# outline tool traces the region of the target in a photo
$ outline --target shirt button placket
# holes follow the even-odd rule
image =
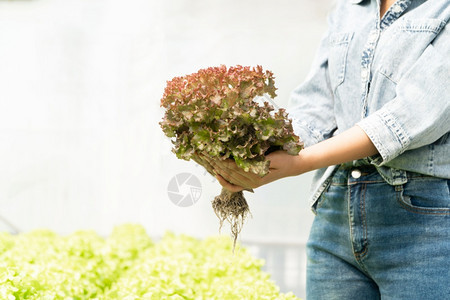
[[[370,78],[370,67],[373,59],[373,55],[376,44],[378,39],[379,33],[378,29],[373,29],[369,34],[368,39],[365,46],[365,50],[363,52],[363,60],[361,74],[362,80],[365,85]]]
[[[379,34],[378,28],[370,31],[362,56],[361,73],[361,78],[363,89],[362,103],[363,107],[362,114],[362,118],[366,117],[367,111],[367,97],[369,92],[370,72],[371,66],[373,59],[374,50],[376,46],[378,40]]]

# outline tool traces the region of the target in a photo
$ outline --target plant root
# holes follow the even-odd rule
[[[212,202],[212,206],[216,215],[220,221],[219,233],[223,225],[224,221],[227,221],[230,225],[233,238],[233,254],[236,245],[236,241],[238,236],[242,229],[244,222],[250,213],[250,209],[242,191],[238,192],[231,192],[222,187],[221,195],[216,196]]]

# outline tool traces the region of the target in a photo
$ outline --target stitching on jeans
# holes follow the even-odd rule
[[[386,181],[382,180],[365,180],[363,181],[359,181],[346,183],[342,182],[331,182],[330,185],[335,186],[344,186],[348,184],[349,185],[354,185],[362,183],[383,183]]]
[[[434,209],[430,207],[431,208],[419,207],[415,207],[407,205],[402,199],[402,194],[403,188],[401,191],[397,192],[397,202],[406,210],[413,213],[425,215],[439,215],[441,216],[450,215],[450,209],[440,208]]]
[[[382,180],[362,180],[364,181],[351,182],[347,183],[341,182],[331,182],[330,185],[335,186],[344,186],[348,184],[349,185],[355,185],[361,183],[383,183],[386,181]],[[413,179],[426,181],[424,180],[430,180],[437,179],[426,175],[422,175],[420,174],[418,175],[408,175],[408,179]]]
[[[364,246],[367,250],[364,254],[364,256],[367,254],[368,248],[368,235],[367,231],[368,229],[366,217],[366,207],[365,209],[366,197],[365,199],[367,186],[365,183],[363,186],[363,203],[362,201],[363,206],[362,217],[364,229]]]
[[[350,241],[352,249],[352,252],[355,253],[355,250],[353,240],[353,223],[351,215],[352,215],[351,210],[351,187],[352,186],[348,185],[348,200],[347,198],[348,204],[348,215],[350,234]]]
[[[365,198],[367,185],[363,184],[365,185],[362,185],[362,200],[359,205],[360,209],[362,225],[364,230],[363,229],[364,234],[363,239],[363,251],[355,253],[356,258],[360,260],[361,260],[366,256],[368,252],[367,231],[366,215],[365,210]]]
[[[337,183],[335,182],[333,183],[334,182],[330,183],[330,186],[345,186],[348,184],[346,183]]]
[[[437,209],[433,210],[431,207],[430,209],[424,208],[415,208],[407,205],[400,199],[399,198],[400,205],[408,211],[419,214],[428,215],[450,215],[450,210],[442,209]]]
[[[383,183],[386,181],[382,180],[360,180],[362,181],[350,182],[349,185],[352,185],[364,183]]]
[[[359,261],[365,257],[368,251],[367,247],[365,247],[362,252],[354,252],[354,254],[357,260],[359,260]],[[360,264],[361,267],[365,269],[366,269],[365,267]]]
[[[353,240],[353,229],[352,222],[350,204],[351,206],[351,185],[348,185],[348,216],[350,231],[350,241],[354,257],[361,271],[365,273],[365,274],[369,274],[367,269],[364,265],[361,260],[361,258],[365,256],[369,248],[365,247],[363,251],[359,253],[355,251]]]

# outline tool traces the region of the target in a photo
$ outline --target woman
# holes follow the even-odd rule
[[[290,112],[295,130],[307,147],[296,157],[280,151],[269,154],[270,173],[262,178],[239,169],[232,160],[211,162],[220,184],[231,191],[255,188],[281,178],[316,170],[312,208],[316,214],[307,246],[307,299],[450,299],[450,197],[449,192],[450,160],[450,31],[446,25],[450,17],[450,1],[438,0],[359,0],[340,0],[329,20],[329,30],[321,44],[311,72],[306,81],[294,91],[292,98],[294,106]]]

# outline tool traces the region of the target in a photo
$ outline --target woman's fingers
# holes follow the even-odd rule
[[[229,183],[229,181],[225,180],[222,176],[218,175],[216,175],[216,178],[222,186],[226,189],[231,192],[238,192],[244,190],[244,188],[240,186]]]
[[[234,168],[230,167],[228,162],[223,163],[219,162],[214,162],[214,161],[210,164],[212,164],[214,171],[226,180],[232,184],[237,185],[239,185],[245,187],[249,187],[250,182],[249,182],[248,178],[242,175],[239,171],[240,170],[235,170]]]
[[[252,188],[256,188],[284,177],[295,175],[291,168],[295,165],[296,157],[288,154],[286,151],[279,150],[271,153],[266,156],[266,159],[270,161],[269,173],[262,177],[251,172],[247,172],[240,168],[233,159],[227,159],[223,160],[210,158],[205,156],[199,156],[199,159],[205,163],[208,167],[223,187],[232,192],[245,190],[253,192]]]
[[[237,166],[233,159],[228,159],[224,161],[219,161],[213,160],[207,159],[212,166],[215,172],[230,183],[244,188],[244,189],[252,192],[252,188],[260,186],[259,181],[260,177],[255,174],[250,173],[245,171]]]
[[[201,156],[197,154],[194,154],[192,158],[198,164],[204,167],[208,172],[210,174],[214,177],[215,175],[212,165]]]

